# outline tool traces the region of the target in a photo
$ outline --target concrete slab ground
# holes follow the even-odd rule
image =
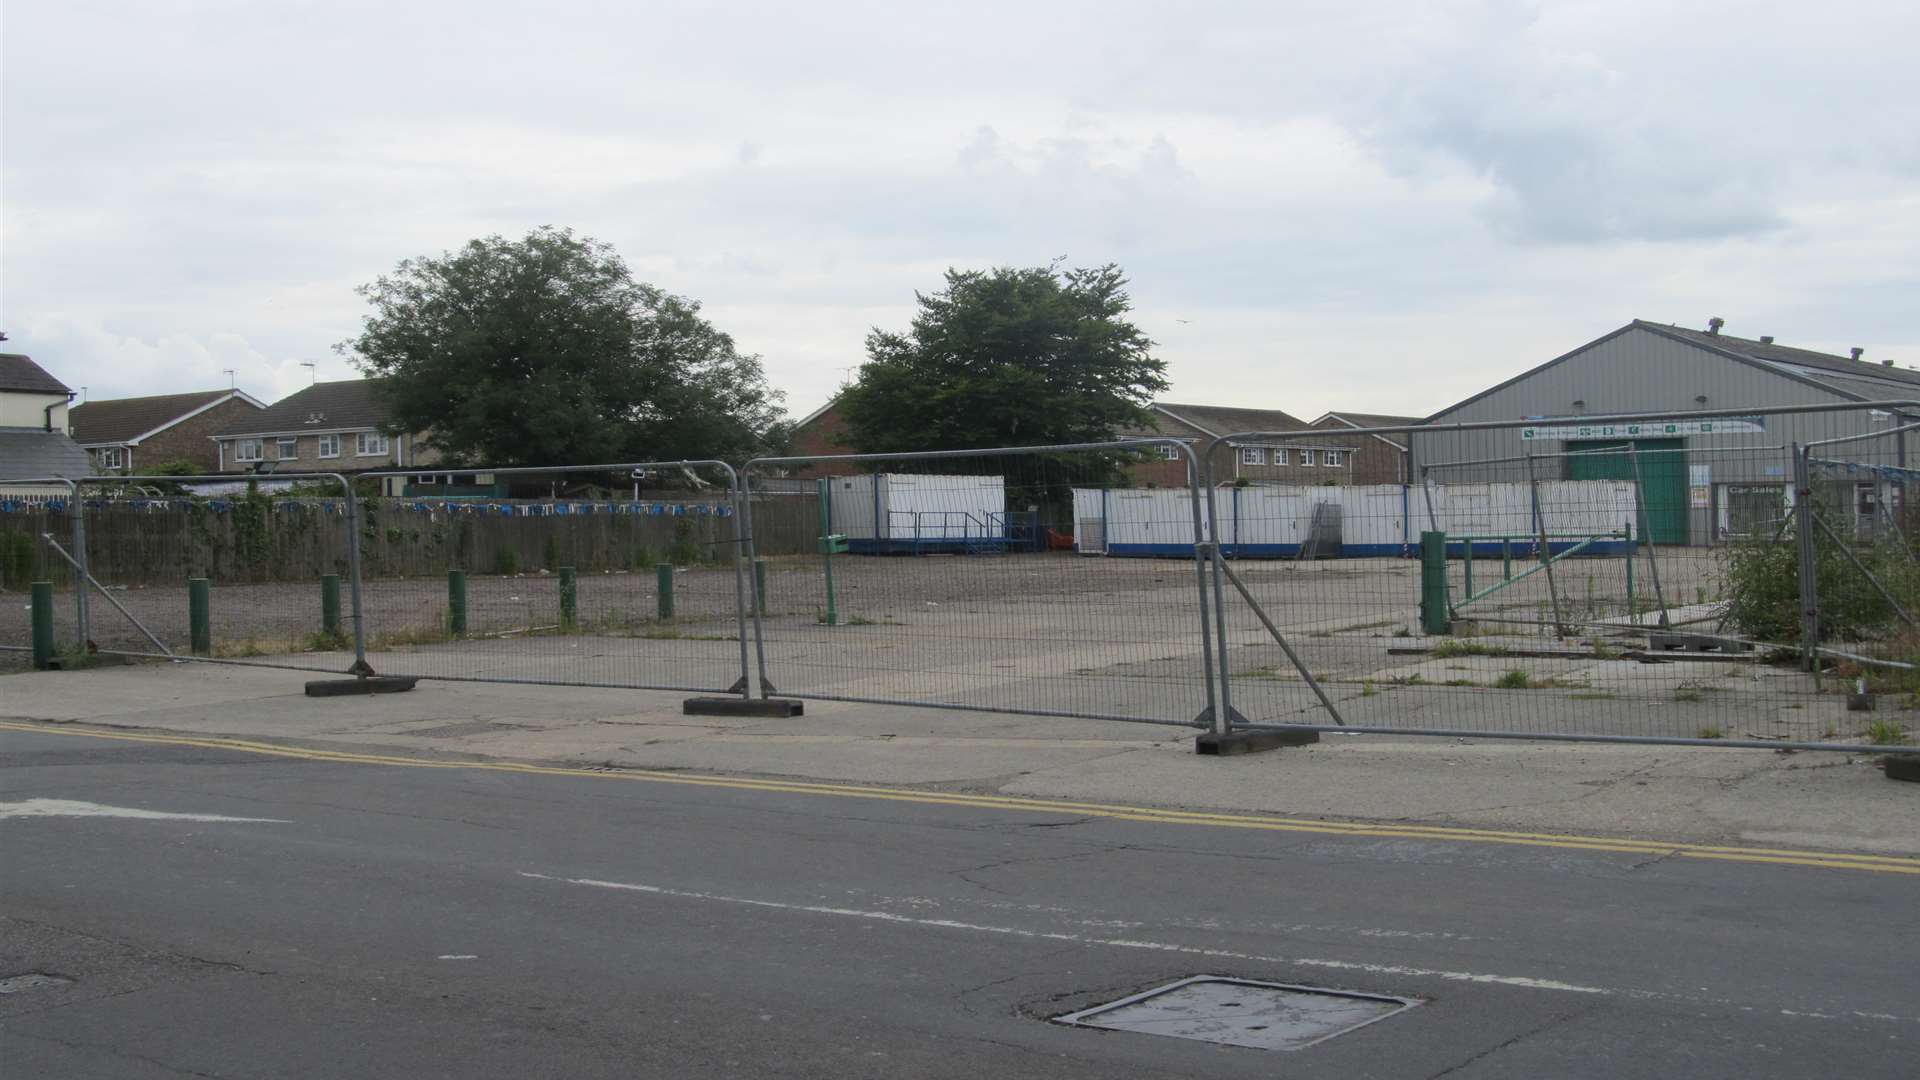
[[[1333,735],[1317,745],[1243,757],[1197,757],[1187,727],[808,701],[806,716],[784,719],[682,716],[683,693],[429,681],[408,694],[314,699],[303,696],[300,672],[247,667],[155,664],[0,676],[0,717],[274,740],[303,745],[425,756],[496,758],[619,768],[677,769],[1161,807],[1236,810],[1315,818],[1387,821],[1920,855],[1920,786],[1888,781],[1874,755],[1564,744]],[[1443,692],[1401,686],[1395,693]]]

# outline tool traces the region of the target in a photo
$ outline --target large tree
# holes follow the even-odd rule
[[[397,429],[427,432],[428,443],[451,460],[467,464],[548,465],[741,456],[755,449],[759,434],[780,420],[779,393],[768,388],[758,356],[739,353],[732,340],[701,317],[697,303],[635,280],[610,245],[545,226],[516,241],[493,235],[439,256],[410,259],[358,291],[373,306],[358,337],[336,346],[379,382],[376,390]]]
[[[1126,318],[1131,306],[1123,272],[1112,264],[1091,269],[1001,268],[986,272],[948,270],[942,292],[917,295],[919,310],[906,334],[875,329],[866,339],[869,359],[839,400],[849,443],[863,453],[1103,441],[1129,426],[1148,423],[1146,408],[1154,394],[1166,389],[1165,363],[1151,354],[1153,342]]]

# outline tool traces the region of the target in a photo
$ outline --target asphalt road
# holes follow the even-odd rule
[[[0,991],[0,1049],[4,1077],[1067,1077],[1913,1076],[1920,1068],[1920,938],[1912,919],[1920,878],[1890,860],[1814,858],[1779,864],[1693,852],[1609,851],[1574,840],[1484,842],[1361,829],[1325,833],[1106,811],[1080,814],[991,799],[946,803],[936,794],[882,798],[764,782],[703,782],[288,758],[211,745],[0,731]],[[1419,998],[1416,1008],[1303,1050],[1280,1052],[1063,1026],[1047,1018],[1201,972]],[[130,810],[259,820],[105,816]],[[31,972],[69,981],[28,986],[3,980]]]

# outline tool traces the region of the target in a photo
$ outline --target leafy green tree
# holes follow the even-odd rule
[[[358,292],[373,306],[360,335],[335,347],[373,378],[395,429],[426,432],[427,444],[457,464],[550,465],[714,457],[734,459],[758,448],[758,435],[779,420],[781,394],[768,388],[759,357],[738,352],[732,339],[701,317],[697,303],[636,280],[610,245],[544,226],[515,241],[492,235],[440,256],[409,259]]]
[[[906,334],[875,329],[867,338],[869,360],[839,399],[851,446],[865,453],[1104,441],[1130,426],[1150,424],[1146,408],[1154,394],[1166,390],[1165,363],[1151,354],[1153,342],[1126,318],[1131,306],[1122,270],[1111,265],[1062,271],[1057,265],[1026,269],[1001,268],[986,272],[948,270],[944,291],[917,295],[919,310]]]

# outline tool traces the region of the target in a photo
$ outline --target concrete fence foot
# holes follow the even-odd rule
[[[1320,741],[1320,732],[1305,730],[1238,730],[1223,735],[1210,732],[1198,735],[1195,741],[1195,754],[1210,756],[1233,756],[1282,748],[1315,744]]]
[[[418,678],[409,676],[370,676],[354,678],[315,680],[305,683],[305,695],[312,697],[325,697],[393,693],[414,690]]]
[[[683,715],[774,717],[783,718],[803,715],[803,703],[799,700],[775,698],[758,699],[735,697],[697,697],[683,700]]]

